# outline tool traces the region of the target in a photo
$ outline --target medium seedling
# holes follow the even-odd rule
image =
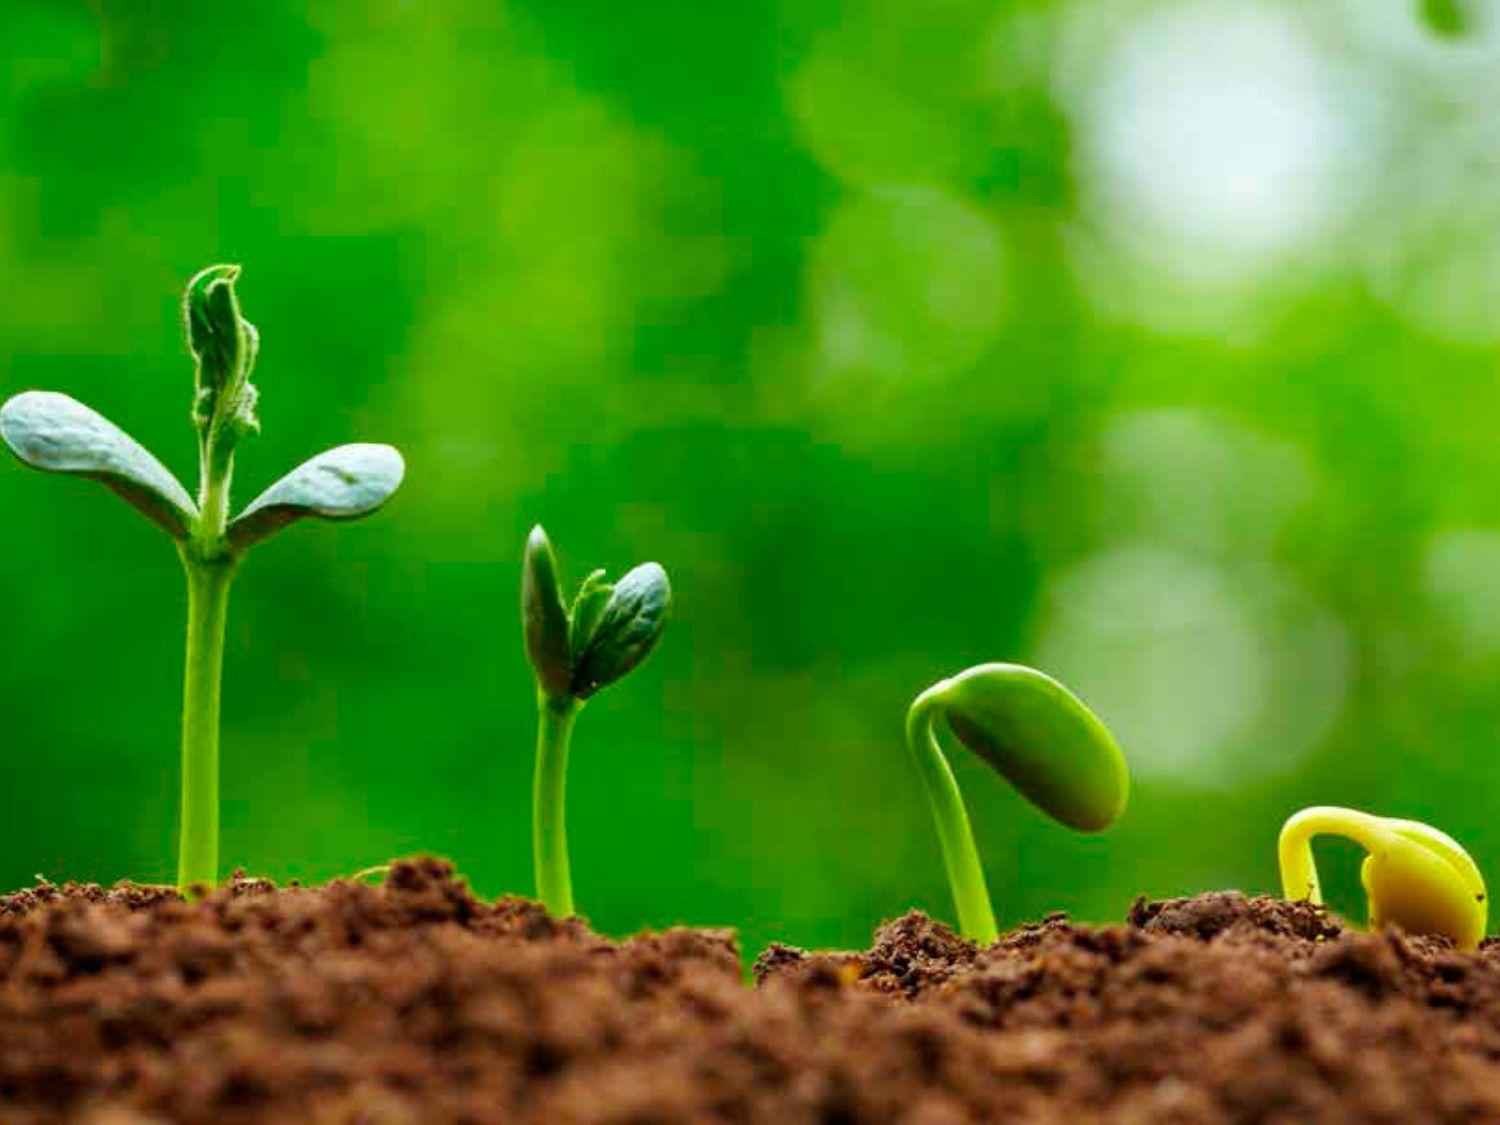
[[[199,473],[196,499],[151,453],[101,415],[64,394],[29,390],[10,399],[0,410],[0,436],[23,462],[37,469],[95,479],[118,494],[175,539],[187,578],[187,633],[182,730],[182,789],[178,887],[184,890],[217,882],[219,843],[219,724],[222,669],[229,586],[248,549],[302,517],[347,521],[376,511],[398,488],[405,470],[400,454],[388,445],[350,444],[322,452],[274,483],[233,518],[229,517],[234,455],[242,436],[259,429],[256,388],[249,381],[258,355],[258,332],[241,314],[235,288],[239,266],[215,265],[197,274],[187,286],[183,308],[187,345],[197,364],[192,419],[197,435]]]
[[[553,552],[543,528],[536,526],[527,539],[523,566],[522,611],[525,648],[537,682],[539,719],[533,792],[533,839],[536,886],[540,900],[554,916],[565,917],[575,913],[565,823],[567,765],[572,729],[579,710],[595,693],[625,676],[647,658],[662,636],[671,602],[670,584],[663,568],[654,562],[639,565],[611,585],[599,569],[585,578],[568,609],[564,607]]]
[[[1021,794],[1054,819],[1081,832],[1097,832],[1111,825],[1124,809],[1130,783],[1124,757],[1104,724],[1068,689],[1044,673],[1019,665],[992,663],[973,667],[922,692],[909,708],[906,726],[908,743],[929,797],[963,935],[985,946],[998,939],[998,930],[965,806],[942,745],[955,739],[1007,779]]]
[[[1356,842],[1368,852],[1360,871],[1367,898],[1369,926],[1375,930],[1389,923],[1412,933],[1448,936],[1459,949],[1474,949],[1483,938],[1487,924],[1487,896],[1484,880],[1468,853],[1447,834],[1420,822],[1382,817],[1348,808],[1323,806],[1306,808],[1290,817],[1281,831],[1278,846],[1280,868],[1285,897],[1320,905],[1324,902],[1310,843],[1318,835],[1336,835]]]

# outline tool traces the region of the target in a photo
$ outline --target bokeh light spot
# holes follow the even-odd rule
[[[1116,537],[1137,535],[1206,553],[1244,555],[1266,552],[1294,512],[1312,496],[1314,481],[1304,456],[1294,445],[1260,435],[1197,410],[1155,409],[1116,414],[1104,432],[1101,451],[1101,523]]]
[[[852,198],[838,209],[813,252],[809,292],[814,310],[818,368],[823,375],[872,374],[888,377],[934,376],[964,368],[984,353],[1002,321],[1005,259],[1001,231],[988,215],[939,191],[923,188],[887,188],[871,195]]]
[[[1113,220],[1189,245],[1202,272],[1233,271],[1291,248],[1317,231],[1337,201],[1332,181],[1344,128],[1318,51],[1293,21],[1265,10],[1227,9],[1215,4],[1175,9],[1145,19],[1116,46],[1094,90],[1084,133],[1086,155]]]
[[[1326,732],[1343,705],[1347,661],[1343,631],[1284,575],[1268,567],[1240,573],[1152,544],[1127,544],[1105,550],[1061,575],[1051,586],[1050,614],[1037,654],[1038,664],[1073,685],[1115,731],[1135,774],[1190,787],[1223,788],[1292,769]]]
[[[1500,655],[1500,531],[1477,528],[1447,530],[1432,537],[1423,559],[1423,584],[1433,611],[1445,631],[1470,658],[1483,659]]]
[[[1325,253],[1367,179],[1357,173],[1368,157],[1362,117],[1333,60],[1298,16],[1269,7],[1233,6],[1212,2],[1163,6],[1115,23],[1107,39],[1081,64],[1059,69],[1060,94],[1077,118],[1082,205],[1075,263],[1094,298],[1165,330],[1234,320],[1236,307],[1262,287],[1287,284],[1286,266]],[[1086,21],[1090,34],[1098,36],[1098,21]]]

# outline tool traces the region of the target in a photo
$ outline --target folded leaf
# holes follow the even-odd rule
[[[571,675],[571,662],[569,650],[569,618],[562,601],[551,545],[542,527],[534,527],[527,540],[523,564],[522,601],[523,634],[527,655],[541,687],[552,698],[562,698],[568,694]]]
[[[217,391],[233,379],[245,361],[246,344],[238,302],[234,287],[241,271],[238,265],[215,265],[202,270],[189,281],[184,298],[184,316],[187,340],[190,350],[198,362],[201,388]]]
[[[607,581],[605,569],[594,569],[583,581],[575,594],[570,613],[569,648],[571,661],[575,665],[582,658],[605,607],[613,591],[613,585]]]
[[[39,470],[85,476],[104,484],[177,539],[186,538],[199,514],[195,502],[179,482],[151,453],[103,416],[65,394],[30,390],[12,397],[0,410],[0,436],[21,461]]]
[[[248,380],[255,363],[259,345],[257,329],[242,317],[235,287],[242,270],[234,265],[214,265],[199,272],[189,283],[184,296],[184,318],[188,345],[197,363],[194,421],[202,433],[212,432],[218,441],[232,447],[244,433],[260,429],[256,411],[258,392]]]
[[[261,541],[288,524],[306,517],[334,520],[355,519],[374,512],[396,491],[404,476],[404,463],[398,451],[388,445],[359,443],[336,447],[308,460],[268,488],[229,523],[227,535],[232,547],[241,550]]]
[[[582,651],[576,659],[573,672],[572,693],[577,699],[586,699],[603,687],[620,679],[645,660],[659,640],[664,629],[671,596],[667,575],[658,563],[645,563],[631,570],[616,583]]]

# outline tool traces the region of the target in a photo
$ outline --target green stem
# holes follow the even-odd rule
[[[233,464],[233,443],[208,432],[200,438],[199,521],[181,550],[187,581],[187,623],[182,740],[181,815],[178,886],[185,894],[195,883],[212,887],[217,882],[219,851],[219,739],[222,669],[229,590],[239,560],[227,550],[225,539]]]
[[[533,792],[533,842],[537,896],[550,913],[558,917],[573,916],[574,908],[566,832],[566,781],[571,732],[579,705],[571,699],[558,700],[539,693],[539,719]]]
[[[924,692],[912,705],[907,718],[907,736],[908,744],[924,783],[934,817],[963,935],[985,947],[998,940],[998,930],[965,806],[955,778],[933,728],[933,713],[940,703],[940,691],[946,684],[938,684]]]
[[[219,841],[219,730],[222,667],[229,591],[235,569],[233,559],[198,560],[184,553],[184,564],[187,576],[187,634],[182,732],[182,789],[178,887],[185,892],[195,884],[214,885],[217,880]]]
[[[198,499],[200,512],[199,522],[193,537],[203,558],[214,559],[223,553],[233,471],[233,443],[220,436],[209,435],[202,440],[200,447],[200,466]]]

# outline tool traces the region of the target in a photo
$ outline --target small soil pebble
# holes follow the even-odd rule
[[[1500,1122],[1500,954],[1493,945],[1465,955],[1440,940],[1352,932],[1319,908],[1224,892],[1133,906],[1124,926],[1080,926],[1054,915],[981,950],[916,911],[881,928],[867,953],[813,954],[775,945],[755,960],[755,984],[747,985],[732,934],[678,929],[613,943],[522,900],[478,901],[440,860],[395,863],[382,886],[342,881],[311,890],[240,878],[197,903],[153,887],[40,886],[0,898],[0,1121],[124,1125],[169,1122],[433,1123],[872,1122]]]

